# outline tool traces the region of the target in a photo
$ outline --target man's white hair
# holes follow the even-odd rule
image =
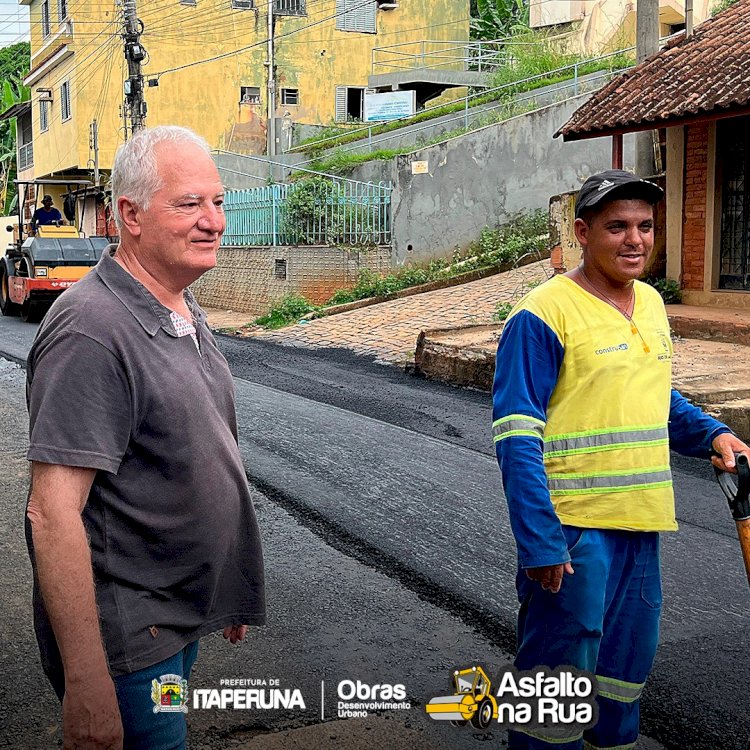
[[[118,148],[113,164],[110,181],[113,211],[118,228],[122,228],[122,219],[117,204],[120,197],[125,196],[142,209],[148,209],[152,196],[163,186],[157,169],[155,147],[161,143],[171,143],[198,146],[210,155],[210,148],[206,140],[189,129],[178,126],[158,126],[137,131],[132,137]]]

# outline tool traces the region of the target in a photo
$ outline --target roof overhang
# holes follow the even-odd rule
[[[25,101],[12,105],[11,107],[0,114],[0,121],[10,120],[11,119],[29,113],[31,110],[31,101]]]
[[[644,123],[630,124],[594,131],[571,132],[563,135],[563,142],[569,142],[647,131],[663,128],[677,127],[705,122],[710,122],[730,118],[750,115],[750,103],[745,105],[679,117],[671,118]],[[553,137],[557,138],[561,134],[559,130]]]
[[[30,71],[23,81],[26,86],[32,86],[35,84],[48,73],[74,54],[74,51],[70,49],[68,45],[63,45],[57,50],[40,65]]]

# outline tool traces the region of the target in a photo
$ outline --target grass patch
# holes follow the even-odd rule
[[[392,149],[380,149],[370,152],[359,153],[337,150],[324,158],[316,160],[307,165],[309,169],[319,172],[339,176],[350,174],[354,169],[364,163],[378,160],[387,161],[401,155],[410,154],[422,149],[474,131],[482,127],[507,120],[536,108],[536,104],[530,102],[518,103],[510,101],[490,111],[475,120],[468,128],[462,127],[438,134],[429,139],[418,139],[415,144],[407,145]],[[292,174],[292,179],[300,179],[305,173],[298,172]]]

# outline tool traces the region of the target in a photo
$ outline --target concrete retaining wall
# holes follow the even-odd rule
[[[361,270],[366,269],[386,273],[391,265],[390,248],[384,247],[351,251],[332,247],[310,246],[292,247],[222,247],[218,253],[217,267],[200,278],[191,288],[200,304],[204,306],[251,313],[257,315],[266,313],[274,302],[289,294],[301,294],[316,305],[327,301],[337,289],[354,287]],[[277,267],[277,261],[286,261],[285,278],[279,278],[281,269]]]
[[[463,249],[476,238],[485,226],[494,227],[521,211],[547,208],[551,196],[576,189],[591,174],[611,167],[611,141],[605,138],[569,143],[553,138],[553,134],[587,98],[588,94],[553,105],[395,159],[391,162],[371,163],[353,173],[355,180],[390,179],[394,184],[393,210],[394,264],[398,265],[450,255],[456,247]],[[634,160],[634,138],[625,136],[625,167],[632,167]],[[426,173],[414,174],[414,162],[426,163]]]

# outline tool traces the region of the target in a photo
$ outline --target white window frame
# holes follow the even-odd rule
[[[299,88],[282,88],[282,105],[291,106],[299,106],[300,101]],[[290,92],[293,92],[292,97],[295,101],[289,101],[288,99]]]
[[[70,82],[69,80],[62,83],[60,87],[61,120],[62,122],[69,121],[72,116],[70,88]]]
[[[67,0],[57,0],[58,22],[61,23],[68,19],[68,4]]]
[[[49,99],[43,99],[39,101],[39,110],[40,132],[47,132],[49,129],[49,120],[51,100]]]
[[[45,39],[50,36],[51,31],[50,18],[49,0],[43,0],[41,6],[41,22],[42,38]]]
[[[336,0],[336,29],[340,31],[377,34],[377,15],[378,5],[377,0],[372,0],[366,5],[362,6],[363,0]]]

